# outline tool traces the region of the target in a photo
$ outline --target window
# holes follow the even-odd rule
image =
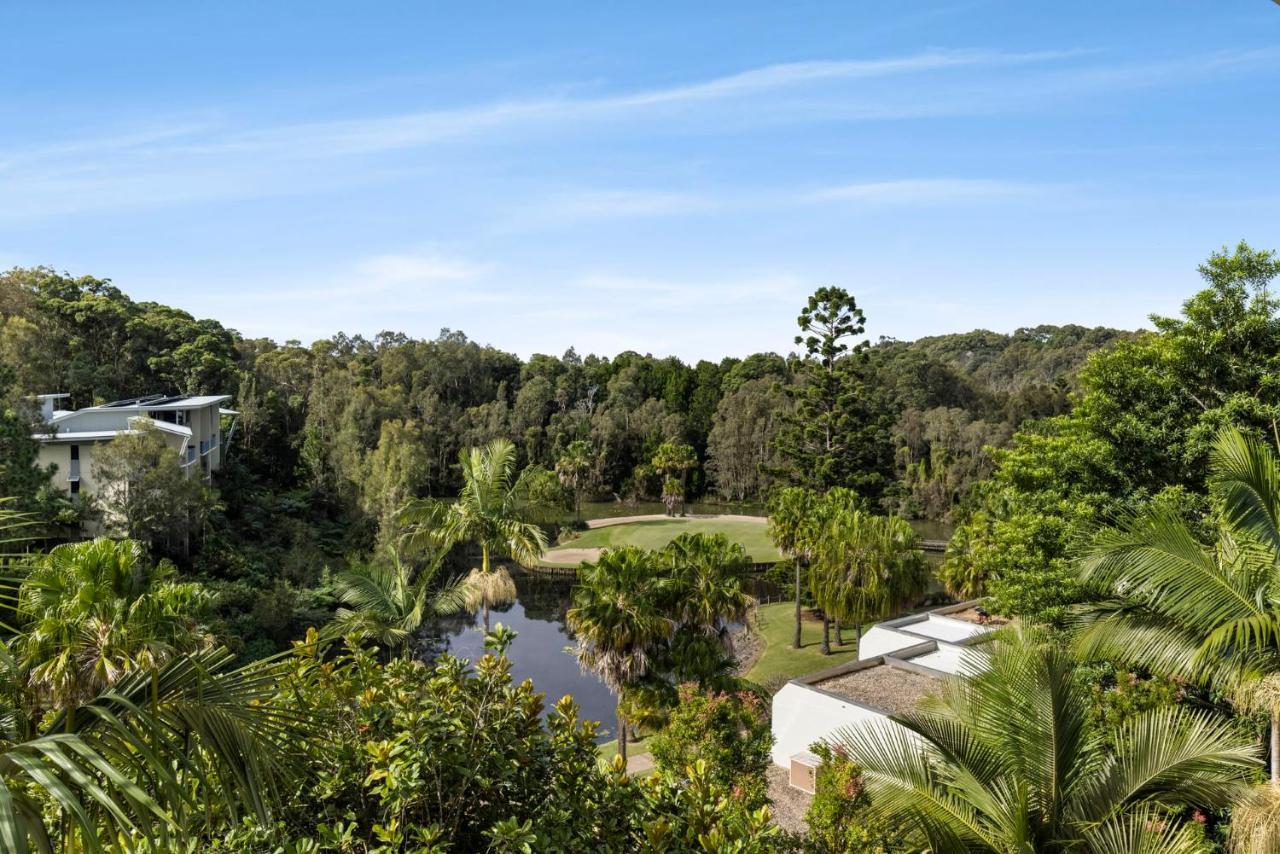
[[[194,462],[196,458],[196,445],[187,445],[187,455],[186,462],[189,464]]]
[[[187,423],[187,419],[188,413],[184,410],[178,410],[176,413],[176,424],[184,427]]]
[[[78,483],[80,479],[80,450],[79,445],[73,444],[69,447],[70,457],[70,463],[68,471],[68,479],[72,485],[72,493],[78,492]]]
[[[80,490],[80,481],[77,479],[70,481],[70,494],[75,495],[79,494]]]

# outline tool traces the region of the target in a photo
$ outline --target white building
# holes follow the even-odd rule
[[[222,465],[222,417],[238,414],[222,406],[232,399],[229,395],[168,397],[159,395],[129,399],[72,411],[56,409],[57,403],[68,398],[67,394],[47,394],[38,396],[45,429],[31,436],[40,443],[39,462],[43,467],[51,463],[58,466],[52,482],[73,495],[94,492],[93,457],[96,449],[120,435],[135,430],[143,423],[148,423],[161,433],[189,475],[207,478]]]
[[[967,648],[988,638],[994,627],[976,621],[973,601],[880,623],[866,631],[859,648],[860,660],[789,681],[772,699],[773,763],[789,770],[791,785],[812,793],[819,758],[809,750],[814,743],[834,740],[842,730],[856,725],[876,722],[892,725],[890,715],[910,711],[921,698],[935,691],[941,679],[969,672],[973,659]]]

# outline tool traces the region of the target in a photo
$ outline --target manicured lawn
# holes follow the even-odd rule
[[[628,756],[636,756],[649,753],[649,745],[654,735],[644,735],[638,742],[627,742]],[[617,753],[617,743],[616,739],[598,745],[597,750],[601,759],[607,762],[612,760]]]
[[[794,632],[794,603],[775,603],[761,606],[758,610],[758,626],[766,645],[759,659],[746,675],[751,681],[776,687],[778,681],[797,677],[856,660],[852,639],[853,629],[845,629],[846,646],[836,646],[834,630],[832,634],[831,656],[822,655],[820,646],[822,630],[820,620],[805,620],[802,624],[802,646],[799,650],[792,647]]]
[[[659,549],[683,533],[723,534],[734,542],[741,543],[753,560],[761,562],[777,561],[780,556],[770,539],[764,521],[710,518],[678,518],[639,521],[590,529],[574,540],[547,551],[542,562],[551,565],[576,565],[576,561],[556,561],[557,553],[572,549],[599,549],[628,545],[634,545],[650,549]]]

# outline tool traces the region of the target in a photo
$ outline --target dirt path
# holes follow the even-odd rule
[[[735,521],[757,522],[763,524],[768,520],[764,517],[736,514],[689,514],[683,517],[671,517],[664,514],[648,514],[641,515],[601,518],[586,521],[587,528],[592,529],[643,521],[655,521],[681,519],[721,519]]]

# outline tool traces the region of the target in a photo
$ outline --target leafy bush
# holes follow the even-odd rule
[[[819,742],[810,749],[822,759],[816,775],[815,795],[805,816],[809,831],[808,850],[834,854],[857,852],[861,854],[882,854],[897,848],[887,826],[870,811],[871,800],[866,790],[861,768],[841,749]]]
[[[685,775],[695,763],[704,762],[709,778],[730,790],[736,800],[754,810],[767,802],[767,781],[765,774],[769,766],[773,737],[762,699],[750,691],[705,693],[692,684],[682,684],[679,689],[679,702],[671,713],[667,728],[653,739],[651,753],[658,767],[672,776]]]

